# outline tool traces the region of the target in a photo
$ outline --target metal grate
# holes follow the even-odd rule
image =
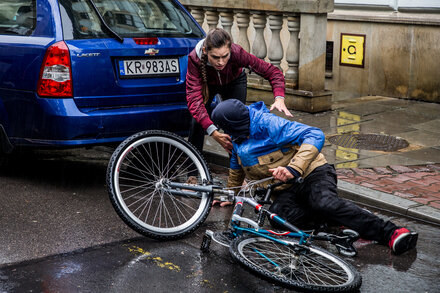
[[[343,134],[341,135],[336,135],[328,138],[329,142],[333,144],[347,148],[361,149],[368,150],[374,150],[387,151],[389,152],[398,150],[409,146],[409,143],[404,139],[392,136],[376,134]]]

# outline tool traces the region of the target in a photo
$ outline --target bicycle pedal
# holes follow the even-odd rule
[[[337,244],[335,245],[339,253],[345,256],[352,257],[356,256],[358,252],[357,251],[355,247],[351,246],[345,246]]]
[[[205,233],[205,235],[203,235],[202,244],[200,246],[200,250],[203,252],[208,252],[211,244],[212,237],[209,233]]]
[[[353,230],[349,229],[345,229],[341,231],[337,236],[342,237],[349,237],[353,243],[354,242],[357,241],[360,237],[359,233]]]

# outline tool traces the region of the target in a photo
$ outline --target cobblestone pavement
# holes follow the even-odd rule
[[[433,165],[415,166],[394,166],[371,168],[361,168],[337,169],[338,179],[356,184],[375,190],[391,194],[403,198],[405,198],[440,210],[440,164],[431,164]]]

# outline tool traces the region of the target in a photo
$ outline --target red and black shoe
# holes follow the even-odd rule
[[[390,248],[395,253],[393,254],[399,255],[415,247],[418,239],[418,233],[409,231],[408,229],[404,228],[397,228],[393,233],[388,244]]]

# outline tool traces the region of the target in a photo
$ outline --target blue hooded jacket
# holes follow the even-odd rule
[[[325,158],[320,153],[325,141],[325,137],[322,131],[318,128],[282,118],[270,113],[264,103],[261,101],[248,106],[250,118],[250,131],[248,139],[239,144],[233,142],[233,148],[230,163],[230,168],[235,170],[243,168],[249,170],[247,167],[266,165],[266,158],[268,164],[273,163],[288,153],[288,166],[292,167],[303,176],[312,162],[319,158],[318,166],[326,163]],[[295,159],[300,152],[305,156]],[[263,172],[267,172],[266,168]]]

